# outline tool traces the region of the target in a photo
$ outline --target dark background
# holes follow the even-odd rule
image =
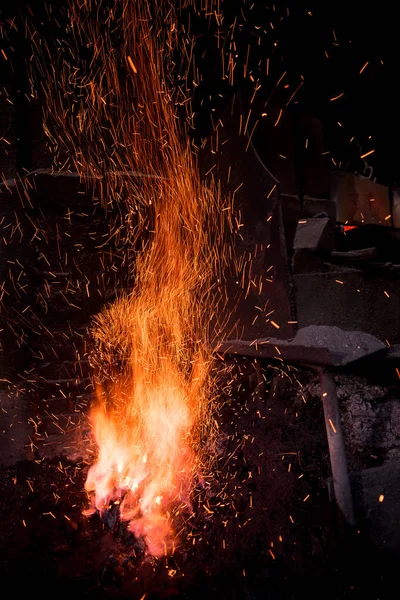
[[[259,102],[273,101],[274,105],[284,107],[299,83],[303,84],[286,110],[313,115],[321,120],[326,143],[336,166],[352,171],[364,168],[359,156],[374,149],[367,160],[379,182],[390,186],[400,182],[398,167],[400,155],[398,140],[400,125],[397,99],[398,51],[395,8],[388,1],[368,5],[359,1],[345,2],[341,1],[266,3],[262,1],[221,1],[220,6],[224,16],[222,24],[204,11],[186,8],[180,16],[187,28],[189,17],[191,31],[196,38],[195,52],[196,61],[202,80],[194,93],[193,106],[196,115],[194,136],[199,139],[207,135],[211,124],[210,115],[220,111],[235,91],[239,90],[245,100],[252,97],[256,79],[262,85],[256,96]],[[12,101],[16,124],[11,128],[11,145],[0,142],[3,170],[11,169],[4,157],[14,155],[18,172],[46,164],[40,121],[40,106],[29,98],[30,86],[27,66],[31,59],[30,43],[26,36],[26,23],[34,24],[45,39],[57,32],[57,24],[62,22],[60,8],[63,3],[53,2],[51,19],[43,1],[1,0],[0,21],[1,26],[0,49],[7,55],[0,54],[0,87],[3,100],[0,137],[7,137],[4,131],[9,120],[4,117],[5,88]],[[221,77],[221,47],[228,57],[233,22],[236,66],[233,86]],[[243,77],[243,64],[248,63],[247,76]],[[277,89],[276,84],[285,71],[285,77]],[[339,100],[330,100],[341,94]]]

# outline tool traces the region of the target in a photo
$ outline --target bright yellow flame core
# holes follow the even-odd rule
[[[112,500],[121,497],[121,519],[132,522],[130,526],[136,535],[145,536],[149,552],[154,555],[161,555],[173,541],[172,527],[166,515],[171,504],[189,503],[192,472],[196,459],[192,449],[190,436],[194,420],[184,388],[179,387],[179,378],[164,371],[159,374],[157,383],[142,382],[131,390],[131,396],[122,402],[124,406],[107,411],[101,402],[93,411],[94,432],[99,448],[99,455],[96,463],[90,470],[86,484],[87,490],[95,490],[95,505],[101,510],[105,509]],[[163,375],[166,381],[161,381]]]

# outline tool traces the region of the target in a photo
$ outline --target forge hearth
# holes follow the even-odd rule
[[[146,556],[143,541],[135,539],[118,520],[118,507],[113,507],[104,519],[95,513],[90,517],[82,516],[89,502],[83,490],[88,464],[85,459],[68,460],[65,454],[56,458],[19,461],[2,470],[0,489],[2,579],[13,584],[15,592],[40,592],[45,599],[53,597],[56,588],[82,598],[132,599],[191,598],[207,594],[214,598],[296,597],[299,576],[330,578],[332,588],[340,596],[351,589],[357,593],[381,593],[384,588],[381,577],[391,572],[393,556],[380,554],[382,530],[371,532],[368,518],[360,522],[360,535],[343,540],[333,517],[333,508],[322,482],[329,481],[330,470],[317,377],[304,369],[290,370],[284,375],[276,369],[264,370],[265,383],[264,395],[261,399],[252,360],[240,358],[234,361],[235,384],[225,385],[225,406],[219,422],[221,432],[220,455],[215,480],[204,489],[195,490],[193,514],[187,523],[182,542],[173,555],[156,559]],[[365,408],[364,396],[368,391],[369,425],[349,437],[354,443],[349,448],[349,465],[352,472],[364,473],[379,469],[389,451],[393,460],[400,454],[400,440],[377,430],[376,414],[392,410],[397,401],[392,392],[363,378],[343,374],[336,381],[341,404],[348,407],[345,417],[345,429],[348,433],[359,422],[357,414]],[[385,514],[385,503],[365,496],[369,510],[381,511],[381,525],[386,515],[394,516],[391,492],[387,487],[378,489],[392,505]],[[366,577],[365,568],[370,568],[371,577]],[[376,436],[376,444],[371,439],[372,430]],[[360,560],[353,562],[355,552]]]
[[[389,572],[400,553],[395,532],[397,527],[396,485],[391,483],[400,452],[400,415],[398,409],[398,358],[395,347],[365,332],[365,314],[358,334],[321,322],[305,328],[294,322],[294,308],[300,315],[311,306],[309,296],[293,305],[292,276],[296,282],[302,260],[315,280],[321,264],[341,265],[349,259],[356,270],[370,268],[381,250],[376,238],[377,252],[360,253],[366,244],[345,239],[347,247],[334,245],[343,233],[329,217],[319,217],[316,247],[295,249],[291,269],[289,247],[274,272],[278,295],[288,294],[275,323],[287,319],[292,336],[268,323],[262,328],[245,328],[252,322],[244,309],[243,343],[233,358],[231,339],[224,345],[225,363],[232,362],[234,376],[221,384],[220,447],[215,479],[209,487],[197,490],[193,513],[185,524],[183,542],[173,556],[154,559],[147,556],[143,539],[135,539],[112,511],[102,518],[82,516],[89,503],[83,484],[96,452],[86,414],[93,394],[85,339],[91,316],[125,287],[125,268],[118,263],[118,250],[109,240],[99,206],[98,219],[89,211],[94,199],[72,174],[55,177],[43,172],[36,175],[41,204],[17,214],[6,213],[13,224],[4,231],[11,235],[3,251],[11,266],[7,274],[10,286],[17,282],[15,295],[5,296],[9,330],[5,338],[7,363],[2,396],[2,489],[0,507],[2,516],[1,543],[4,577],[15,584],[22,568],[27,574],[29,589],[40,589],[42,596],[53,597],[55,585],[86,598],[143,598],[193,598],[198,591],[216,597],[265,597],[266,580],[272,598],[281,593],[292,594],[292,577],[315,575],[337,579],[337,587],[363,589],[365,565],[370,565],[378,591],[382,589],[381,576]],[[349,471],[360,534],[343,538],[337,519],[318,375],[301,362],[329,364],[337,371],[335,379],[343,423]],[[374,342],[373,355],[367,364],[356,360],[349,371],[342,347],[352,348],[353,360],[363,357],[364,336]],[[19,256],[20,230],[27,243],[36,232],[33,255]],[[274,218],[279,225],[272,252],[282,249],[284,229],[278,211]],[[336,332],[334,352],[323,340],[323,328]],[[38,300],[41,322],[33,320],[28,307]],[[351,559],[355,552],[362,556],[363,572],[359,572]],[[28,299],[22,291],[26,284],[35,290]],[[102,277],[106,260],[113,279]],[[10,201],[17,188],[2,191]],[[247,239],[243,252],[249,252],[248,243],[258,244],[258,240]],[[351,234],[363,237],[362,227]],[[324,233],[329,242],[318,243]],[[381,233],[385,241],[391,228]],[[38,210],[46,205],[46,217]],[[376,585],[373,575],[367,587]],[[335,282],[339,293],[344,286]],[[372,268],[392,268],[374,264]],[[19,373],[15,381],[9,373]]]

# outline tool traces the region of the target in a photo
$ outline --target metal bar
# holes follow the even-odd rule
[[[325,369],[319,368],[319,373],[321,396],[323,406],[325,423],[328,442],[335,497],[337,505],[346,523],[351,526],[355,526],[355,520],[352,495],[346,457],[343,433],[342,431],[340,411],[337,399],[336,386],[332,374]]]

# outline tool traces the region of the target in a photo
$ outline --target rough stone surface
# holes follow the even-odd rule
[[[320,348],[328,348],[333,355],[345,355],[347,362],[353,361],[378,351],[386,349],[386,345],[374,336],[364,332],[358,331],[345,331],[338,327],[332,326],[325,326],[312,325],[299,329],[292,341],[293,345],[299,345],[310,346]]]

